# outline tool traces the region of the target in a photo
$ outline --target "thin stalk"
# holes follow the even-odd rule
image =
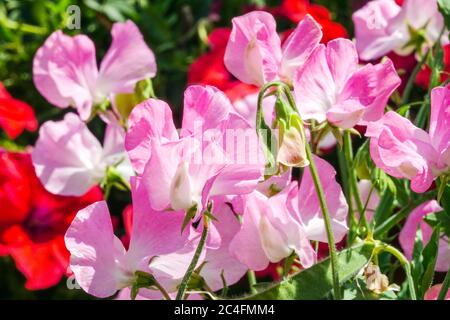
[[[197,264],[204,247],[206,240],[208,232],[208,217],[204,214],[203,219],[204,222],[203,229],[200,240],[191,262],[183,278],[176,296],[176,300],[183,300],[186,290],[188,284]]]
[[[305,143],[305,149],[307,158],[310,163],[309,166],[311,174],[319,200],[320,205],[324,220],[330,254],[332,271],[333,285],[334,298],[341,301],[341,294],[339,282],[338,265],[337,254],[333,231],[331,225],[331,220],[322,185],[320,180],[311,149],[310,144]],[[298,112],[294,99],[288,87],[284,85],[284,90],[292,109]],[[306,135],[302,124],[300,127],[301,134],[305,142],[306,142]]]
[[[344,155],[346,160],[348,177],[350,181],[350,186],[349,190],[351,190],[350,194],[353,195],[360,217],[360,225],[363,225],[368,231],[369,226],[365,214],[364,206],[362,202],[358,187],[356,173],[354,169],[353,160],[353,155],[352,142],[351,138],[350,131],[346,130],[344,133]],[[350,197],[348,202],[352,202],[352,197]]]
[[[256,279],[255,272],[251,270],[248,270],[247,274],[249,285],[250,290],[251,294],[256,294],[257,292],[256,288],[255,287],[256,283],[257,283]]]
[[[441,289],[438,296],[438,300],[444,300],[449,289],[450,283],[450,269],[449,269],[443,282],[442,285]]]
[[[416,78],[422,67],[426,61],[427,59],[428,54],[424,54],[424,55],[417,65],[415,67],[408,80],[402,97],[401,104],[402,105],[406,105],[409,100],[415,81]]]

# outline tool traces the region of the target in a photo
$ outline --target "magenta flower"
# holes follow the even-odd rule
[[[276,263],[289,256],[294,252],[299,256],[302,264],[305,268],[312,266],[316,261],[316,253],[309,241],[328,242],[321,210],[310,172],[305,170],[300,186],[293,182],[278,194],[268,197],[257,191],[243,197],[243,222],[242,227],[230,244],[230,249],[234,256],[251,269],[256,271],[265,269],[269,264],[269,262]],[[339,184],[335,180],[336,173],[331,165],[319,158],[315,157],[316,162],[332,220],[332,226],[336,242],[340,241],[347,232],[347,216],[348,206]]]
[[[254,11],[241,16],[237,17],[232,20],[233,26],[225,53],[224,60],[225,65],[230,72],[237,78],[245,83],[261,86],[268,82],[279,79],[289,82],[292,82],[296,70],[305,62],[322,38],[322,34],[320,26],[310,15],[306,15],[282,46],[281,41],[276,31],[276,22],[272,15],[266,12],[260,11]]]
[[[394,112],[387,112],[380,121],[369,123],[365,136],[371,137],[370,148],[371,156],[376,165],[389,174],[397,178],[405,178],[411,180],[411,189],[418,193],[425,192],[431,185],[434,179],[450,168],[450,144],[449,140],[450,134],[450,114],[448,110],[450,99],[450,88],[439,87],[432,90],[431,99],[431,106],[430,129],[429,133],[415,126],[407,119]]]
[[[54,32],[37,52],[33,62],[33,77],[36,88],[50,103],[60,108],[65,108],[69,106],[76,108],[82,120],[88,119],[91,114],[93,106],[101,104],[113,94],[133,92],[136,82],[143,79],[154,77],[156,73],[156,66],[154,54],[146,44],[136,25],[131,20],[124,23],[115,23],[111,29],[112,43],[100,65],[100,69],[97,68],[96,56],[94,43],[85,35],[78,35],[74,37],[67,36],[60,31]]]
[[[416,49],[426,49],[431,47],[438,39],[441,31],[444,26],[444,19],[438,10],[437,1],[431,0],[405,0],[401,7],[397,4],[395,0],[377,0],[370,1],[362,8],[357,11],[353,15],[353,20],[355,25],[356,45],[361,58],[367,61],[376,59],[381,57],[392,51],[400,55],[409,55]],[[448,30],[443,36],[441,40],[442,44],[448,43]],[[421,38],[420,48],[416,48],[417,42]]]
[[[334,125],[346,129],[351,128],[357,124],[365,124],[369,121],[377,120],[382,116],[386,104],[390,96],[399,85],[401,81],[397,74],[391,60],[375,65],[369,64],[359,68],[358,63],[358,55],[354,45],[351,41],[344,39],[337,39],[329,42],[327,46],[320,44],[311,55],[305,65],[298,70],[294,83],[294,88],[299,111],[304,119],[314,119],[320,122],[327,120]]]
[[[106,175],[108,167],[115,167],[117,172],[127,180],[134,174],[124,147],[124,137],[125,133],[122,127],[115,123],[108,124],[105,135],[103,146],[89,130],[85,123],[74,113],[67,113],[62,121],[49,121],[44,123],[39,130],[39,137],[32,152],[32,160],[38,177],[46,189],[54,194],[79,196],[84,194],[92,187],[99,184]]]
[[[430,241],[432,231],[432,227],[423,220],[426,215],[433,213],[439,212],[443,210],[435,200],[431,200],[424,203],[412,211],[408,217],[404,226],[399,236],[399,240],[405,254],[408,259],[412,259],[412,257],[417,229],[420,227],[422,234],[422,239],[424,246]],[[444,236],[439,239],[438,254],[436,265],[436,271],[443,272],[447,272],[450,266],[450,253],[449,240],[447,236]]]

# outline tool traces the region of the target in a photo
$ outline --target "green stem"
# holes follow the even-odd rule
[[[396,248],[385,243],[379,242],[376,243],[376,248],[375,252],[378,251],[382,251],[387,252],[393,255],[400,263],[403,267],[404,268],[407,280],[411,298],[413,300],[417,300],[414,283],[411,273],[411,267],[409,262],[405,256],[397,249]]]
[[[449,269],[443,282],[442,285],[441,289],[438,296],[438,300],[444,300],[446,296],[449,289],[450,283],[450,269]]]
[[[251,270],[248,270],[247,274],[249,285],[250,291],[252,294],[256,294],[257,292],[256,288],[255,287],[256,283],[257,283],[256,279],[255,272]]]
[[[353,153],[351,135],[350,131],[346,130],[344,133],[344,155],[346,160],[348,176],[350,184],[349,191],[350,189],[350,195],[352,195],[355,200],[356,206],[360,216],[360,225],[363,225],[368,231],[369,226],[365,214],[364,205],[363,205],[359,191],[356,173],[354,169],[353,160]],[[352,197],[350,196],[347,202],[352,202]]]
[[[307,158],[310,163],[309,167],[311,174],[319,200],[320,205],[324,220],[330,254],[332,273],[334,298],[341,301],[341,294],[339,282],[337,252],[335,244],[334,236],[331,224],[331,220],[322,185],[318,173],[311,150],[310,143],[305,143],[305,149]],[[285,94],[292,108],[299,114],[295,101],[291,93],[290,88],[283,84]],[[307,142],[303,124],[300,127],[301,134],[305,142]]]
[[[416,78],[422,67],[426,61],[428,54],[424,54],[424,55],[420,61],[415,67],[412,72],[405,87],[405,89],[402,97],[401,104],[402,105],[406,104],[409,100],[415,81]]]
[[[48,31],[44,28],[28,24],[23,23],[19,23],[15,21],[11,20],[5,16],[1,15],[3,16],[0,16],[0,24],[9,29],[15,30],[19,30],[26,33],[30,33],[40,35],[46,35]]]
[[[203,220],[204,222],[203,229],[199,243],[195,252],[192,260],[183,278],[176,296],[176,300],[183,300],[185,295],[186,289],[192,275],[197,264],[204,247],[206,240],[208,232],[208,219],[206,215],[203,215]]]

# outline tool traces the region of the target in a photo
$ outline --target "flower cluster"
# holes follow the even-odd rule
[[[279,7],[251,11],[231,19],[232,28],[215,28],[207,39],[210,49],[190,65],[180,120],[169,103],[157,97],[151,80],[157,76],[157,60],[134,21],[116,22],[111,27],[112,42],[97,68],[95,45],[86,35],[69,36],[59,30],[51,34],[37,51],[33,60],[33,81],[40,94],[52,105],[65,110],[63,117],[42,123],[34,147],[19,151],[0,150],[0,255],[10,255],[27,279],[27,289],[44,289],[56,284],[64,274],[72,274],[83,291],[98,298],[139,299],[174,299],[227,298],[228,287],[247,281],[250,289],[242,291],[242,295],[254,294],[258,298],[277,298],[283,286],[306,286],[307,290],[286,290],[289,298],[346,298],[363,290],[372,297],[445,299],[450,279],[433,286],[433,272],[448,272],[450,265],[450,86],[445,80],[444,47],[449,43],[448,20],[435,0],[372,0],[353,13],[355,40],[350,40],[344,27],[331,19],[329,10],[309,2],[284,0]],[[34,131],[38,125],[31,107],[13,97],[0,85],[0,126],[12,140],[25,130]],[[388,253],[398,259],[406,273],[405,290],[398,289],[378,261],[389,261]],[[412,56],[414,69],[406,80],[399,73],[397,56]],[[116,191],[131,196],[120,222],[116,218]],[[278,281],[268,288],[256,285],[257,277],[266,275]],[[416,100],[422,92],[412,92],[415,81],[429,90]],[[275,18],[286,17],[291,25],[285,31]],[[102,133],[92,129],[96,120]],[[341,274],[352,274],[349,282]],[[401,251],[392,243],[400,243]]]

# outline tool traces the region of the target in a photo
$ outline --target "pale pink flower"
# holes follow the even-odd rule
[[[356,45],[361,58],[366,61],[376,59],[381,57],[392,51],[402,55],[407,55],[416,50],[414,39],[420,31],[425,36],[423,49],[430,48],[438,39],[441,31],[444,26],[444,19],[438,10],[437,1],[433,0],[405,0],[402,6],[397,5],[396,0],[377,0],[370,1],[362,8],[357,11],[353,14],[353,20],[355,25]],[[448,43],[448,34],[446,31],[441,40],[442,44]]]
[[[105,176],[109,166],[115,167],[117,171],[125,180],[129,180],[130,176],[134,174],[124,147],[124,129],[116,123],[111,123],[107,126],[103,146],[89,130],[85,123],[75,113],[67,113],[62,121],[47,121],[41,126],[38,139],[32,153],[32,160],[38,177],[46,189],[54,194],[80,196],[87,192],[91,187],[100,183]]]
[[[422,234],[422,239],[424,246],[429,242],[433,231],[431,226],[424,221],[425,216],[429,214],[439,212],[443,210],[435,200],[431,200],[422,204],[412,211],[408,217],[399,236],[399,241],[405,254],[408,259],[412,259],[412,257],[417,229],[420,227]],[[449,240],[447,236],[443,236],[439,239],[438,254],[436,265],[436,271],[443,272],[447,272],[450,266],[450,251]]]
[[[50,35],[42,47],[38,49],[33,62],[33,80],[38,91],[52,104],[63,109],[69,106],[75,107],[83,120],[88,119],[91,114],[93,106],[102,103],[113,94],[133,92],[136,82],[143,79],[154,77],[156,73],[156,66],[154,54],[146,44],[136,25],[131,20],[124,23],[115,23],[111,29],[112,43],[104,57],[98,70],[97,66],[95,48],[94,44],[86,35],[79,35],[72,37],[65,35],[59,30]]]
[[[133,221],[129,249],[125,249],[119,238],[114,235],[109,211],[105,201],[95,203],[79,211],[65,235],[65,243],[71,255],[70,262],[70,267],[74,274],[78,284],[88,293],[97,297],[109,297],[121,289],[131,287],[135,281],[135,271],[142,271],[153,275],[162,286],[169,292],[175,292],[193,256],[198,238],[192,237],[192,233],[188,232],[181,234],[180,229],[185,213],[181,212],[158,212],[152,209],[139,178],[135,178],[132,184],[133,206]],[[138,292],[143,298],[155,298],[155,290],[143,289]]]
[[[305,62],[314,49],[319,43],[322,37],[322,33],[319,25],[311,16],[307,15],[305,17],[286,41],[281,47],[281,41],[276,31],[276,22],[272,15],[266,12],[260,11],[254,11],[241,16],[237,17],[232,20],[233,27],[225,52],[224,62],[228,70],[237,78],[245,83],[261,86],[268,82],[279,79],[289,82],[292,82],[296,69]]]
[[[357,124],[365,124],[369,121],[377,120],[382,116],[387,102],[390,96],[399,85],[401,81],[397,74],[391,60],[376,65],[368,64],[362,67],[358,67],[358,56],[354,44],[348,39],[337,39],[329,42],[326,46],[322,44],[317,47],[303,67],[299,68],[294,81],[294,88],[299,112],[304,120],[314,119],[320,122],[327,120],[334,125],[346,129],[351,128]]]
[[[170,108],[166,103],[151,98],[134,109],[129,119],[129,131],[126,138],[126,146],[133,164],[138,173],[143,174],[144,182],[148,188],[152,204],[156,210],[174,209],[179,210],[187,210],[195,206],[200,213],[205,207],[210,196],[231,195],[248,193],[254,190],[263,173],[264,167],[263,157],[259,156],[260,150],[256,134],[247,121],[234,112],[231,103],[221,91],[209,86],[190,86],[185,93],[182,127],[178,136],[172,121]],[[256,159],[249,159],[256,155]],[[245,140],[239,141],[243,136]]]
[[[370,148],[371,156],[376,165],[389,174],[397,178],[406,178],[411,180],[411,188],[416,192],[425,192],[431,185],[434,179],[450,168],[450,145],[449,141],[450,133],[450,114],[449,110],[450,88],[439,87],[432,90],[431,101],[430,133],[416,127],[407,119],[394,112],[387,112],[380,121],[369,123],[365,136],[371,137]]]
[[[316,254],[310,242],[314,241],[327,242],[326,232],[317,194],[309,171],[305,170],[300,186],[293,182],[276,195],[269,197],[257,191],[243,197],[243,204],[242,227],[230,244],[230,249],[236,258],[253,270],[263,270],[268,266],[269,262],[276,263],[289,256],[294,252],[298,255],[303,266],[307,268],[316,263]],[[332,220],[332,226],[336,242],[342,240],[348,229],[346,223],[348,207],[341,189],[335,178],[336,173],[330,164],[320,158],[314,157],[318,170]]]

